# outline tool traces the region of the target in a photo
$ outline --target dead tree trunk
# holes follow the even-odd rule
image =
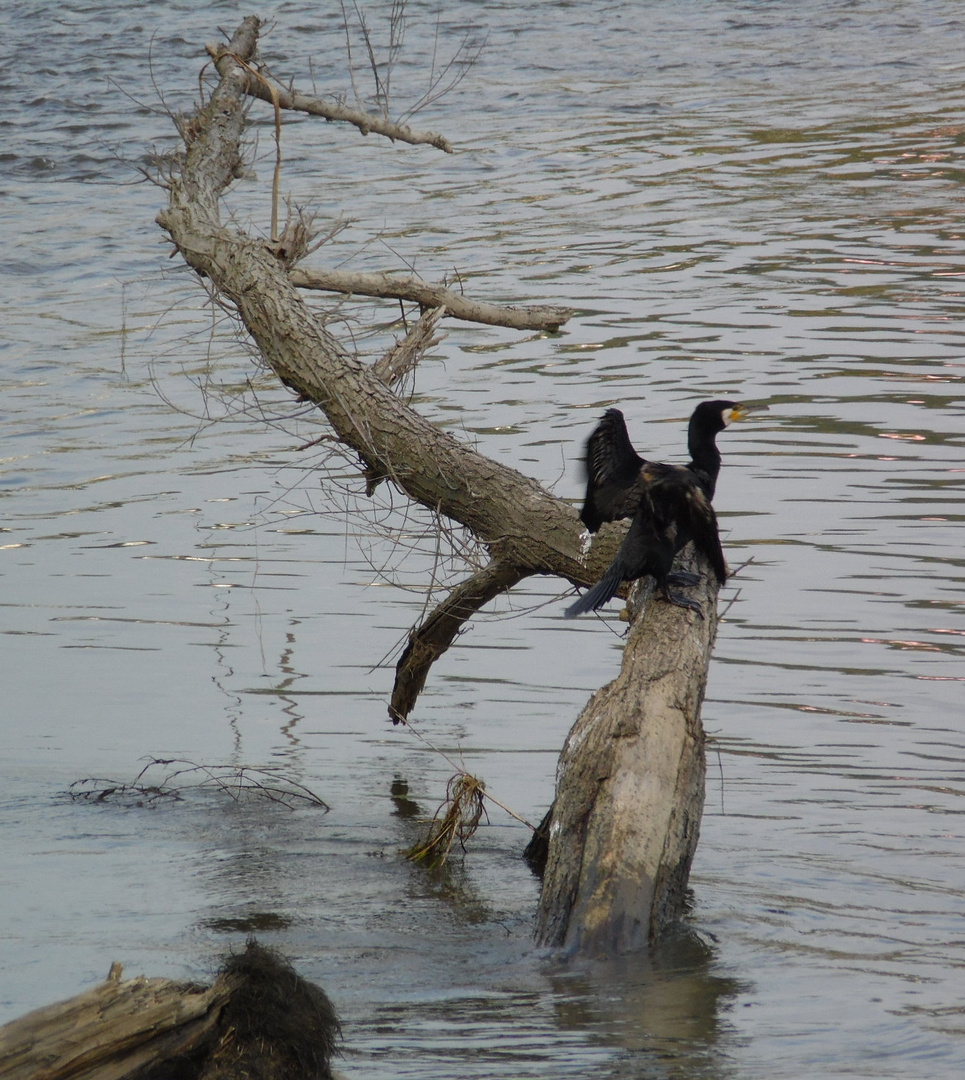
[[[467,527],[488,551],[491,562],[460,585],[413,631],[398,668],[390,712],[395,721],[407,718],[431,666],[477,609],[530,574],[552,574],[579,586],[595,583],[613,556],[625,528],[605,526],[587,558],[580,553],[578,514],[532,479],[487,458],[428,422],[392,391],[394,360],[367,365],[338,343],[298,293],[299,288],[341,289],[414,299],[454,317],[555,330],[569,315],[564,309],[481,306],[443,289],[385,275],[347,275],[296,268],[311,246],[309,222],[290,219],[280,235],[261,241],[222,224],[219,205],[227,189],[242,172],[242,142],[251,95],[272,101],[275,108],[314,110],[311,99],[272,82],[256,55],[260,20],[247,17],[227,46],[208,46],[221,80],[207,102],[179,124],[185,151],[167,162],[162,180],[170,200],[157,219],[187,263],[212,284],[222,302],[234,307],[267,363],[282,382],[323,410],[339,441],[357,453],[370,483],[386,479],[413,500]],[[657,603],[631,636],[620,680],[595,698],[569,741],[562,765],[540,925],[544,941],[600,948],[609,937],[622,948],[639,944],[662,925],[682,890],[693,851],[703,789],[699,712],[715,621]],[[366,122],[363,113],[338,118],[407,142],[450,148],[440,136]],[[609,892],[625,899],[609,913],[589,897],[600,893],[605,879]],[[651,793],[645,826],[633,827],[642,788]],[[637,929],[608,935],[602,922],[626,917]],[[644,830],[650,841],[630,858],[621,847]],[[609,815],[623,823],[608,835],[595,827]],[[609,779],[605,795],[589,793],[595,777]],[[709,610],[717,596],[704,596]],[[578,759],[577,743],[589,757]],[[607,720],[595,721],[601,707]]]
[[[544,878],[537,919],[537,939],[542,943],[587,956],[612,955],[641,948],[656,941],[683,910],[690,866],[696,849],[704,800],[705,753],[700,711],[706,686],[707,662],[716,634],[716,582],[707,574],[697,596],[708,616],[702,620],[660,601],[637,600],[619,677],[592,696],[567,738],[558,766],[556,799],[545,821],[548,842]]]

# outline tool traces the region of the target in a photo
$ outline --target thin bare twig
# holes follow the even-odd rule
[[[390,121],[386,117],[290,89],[285,89],[268,80],[264,71],[255,73],[245,64],[247,80],[244,87],[245,93],[287,110],[303,112],[331,121],[341,121],[355,125],[364,136],[374,132],[390,139],[415,145],[431,145],[447,153],[453,153],[453,147],[449,140],[437,133],[414,131],[405,124]],[[225,63],[237,58],[227,48],[209,45],[209,51],[219,72],[223,77]]]
[[[469,775],[447,754],[434,745],[412,725],[409,720],[402,721],[408,730],[425,744],[428,748],[441,757],[457,771],[457,775]],[[485,790],[485,785],[479,781],[483,796],[522,824],[535,831],[535,826],[512,810]]]
[[[181,801],[186,790],[213,787],[236,801],[247,796],[262,797],[291,809],[301,806],[309,806],[327,811],[331,808],[317,795],[305,786],[275,771],[251,766],[208,765],[184,759],[166,759],[151,757],[133,780],[128,782],[102,778],[88,778],[72,782],[67,791],[71,799],[96,803],[117,803],[127,806],[151,806],[163,800]],[[152,771],[161,775],[151,776]]]

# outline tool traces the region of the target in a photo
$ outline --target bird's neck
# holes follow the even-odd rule
[[[716,482],[721,466],[721,456],[715,441],[716,435],[696,432],[690,432],[688,436],[688,447],[691,457],[690,467],[699,477],[707,495],[712,498],[715,491]]]
[[[694,467],[715,476],[719,473],[721,465],[721,456],[715,441],[716,435],[710,434],[690,433],[688,440],[688,447]]]

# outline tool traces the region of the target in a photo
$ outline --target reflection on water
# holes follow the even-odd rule
[[[707,812],[694,872],[691,930],[659,957],[560,971],[530,944],[536,884],[519,858],[528,830],[495,810],[465,859],[431,875],[398,856],[438,805],[453,767],[385,719],[392,660],[421,609],[429,569],[458,579],[459,558],[436,548],[430,521],[385,490],[365,501],[355,464],[312,442],[324,432],[253,368],[233,326],[168,254],[153,218],[164,197],[131,168],[174,143],[165,110],[190,107],[212,14],[174,0],[143,7],[14,2],[0,16],[10,55],[0,77],[11,100],[0,157],[3,438],[0,461],[4,756],[0,808],[5,839],[0,997],[4,1019],[88,985],[120,959],[129,973],[205,977],[220,950],[255,930],[330,992],[346,1020],[348,1073],[376,1077],[958,1077],[962,1055],[965,952],[960,931],[965,737],[962,727],[963,555],[962,102],[959,4],[892,1],[544,4],[535,18],[515,4],[451,2],[437,18],[443,39],[488,33],[486,53],[453,95],[420,118],[458,144],[454,156],[389,145],[297,119],[284,124],[285,181],[295,201],[354,219],[315,258],[360,270],[411,267],[489,300],[570,303],[579,314],[552,337],[455,324],[416,378],[416,405],[435,421],[577,501],[581,442],[604,407],[619,404],[641,453],[681,461],[687,417],[697,399],[725,396],[769,403],[770,411],[728,431],[717,501],[731,567],[751,561],[729,585],[704,716],[710,740]],[[415,717],[425,736],[525,818],[537,821],[551,798],[557,752],[582,702],[617,670],[621,628],[563,622],[560,583],[532,579],[477,621],[435,669]],[[326,817],[196,795],[164,809],[75,806],[57,796],[80,776],[135,776],[147,754],[280,768],[333,806]],[[350,95],[338,20],[299,2],[268,6],[277,20],[265,48],[274,69]],[[253,172],[232,197],[238,220],[266,227],[272,156],[267,112]],[[338,324],[370,355],[382,348],[398,311],[360,302]],[[412,63],[396,70],[399,95],[418,95],[433,36],[414,31],[432,5],[410,3]],[[215,22],[228,28],[240,14],[227,2]]]
[[[552,975],[560,1024],[567,1029],[592,1031],[603,1043],[620,1048],[608,1074],[617,1077],[660,1077],[668,1074],[722,1080],[733,1075],[733,1065],[720,1050],[719,1041],[726,1042],[733,1030],[727,1016],[737,994],[746,988],[732,978],[715,973],[714,950],[698,936],[684,931],[665,943],[649,958],[634,957],[595,963],[576,970],[564,970]]]

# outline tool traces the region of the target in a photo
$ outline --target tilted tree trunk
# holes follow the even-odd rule
[[[261,241],[222,224],[219,205],[227,188],[242,172],[242,143],[250,94],[271,100],[276,107],[307,107],[305,95],[266,89],[267,78],[255,56],[260,20],[247,17],[226,47],[208,46],[221,78],[209,101],[180,125],[185,153],[168,163],[164,180],[170,203],[157,217],[182,256],[238,313],[270,368],[293,392],[322,408],[340,442],[357,452],[371,484],[386,479],[412,499],[468,528],[488,551],[492,562],[462,583],[414,630],[398,668],[390,713],[397,722],[408,717],[431,665],[474,611],[530,574],[552,574],[579,586],[595,583],[614,555],[626,526],[604,526],[587,557],[580,553],[580,523],[573,507],[549,494],[536,481],[487,458],[427,421],[392,391],[391,363],[368,365],[344,350],[304,301],[297,288],[338,288],[338,274],[296,268],[312,240],[304,220],[289,221],[280,236]],[[540,916],[542,941],[586,951],[633,948],[651,939],[678,912],[696,840],[703,794],[703,743],[699,714],[715,627],[716,584],[697,594],[708,614],[707,620],[658,601],[649,605],[628,639],[621,677],[594,697],[571,734],[561,761]],[[394,295],[416,297],[459,318],[480,317],[463,298],[449,311],[454,295],[437,286],[424,293],[407,277]],[[568,318],[564,309],[504,308],[504,324],[557,327]],[[392,275],[351,275],[341,286],[392,295]],[[438,136],[405,130],[404,140],[448,148]],[[386,130],[353,115],[345,118],[365,131]],[[498,306],[482,305],[484,321],[497,321]]]

